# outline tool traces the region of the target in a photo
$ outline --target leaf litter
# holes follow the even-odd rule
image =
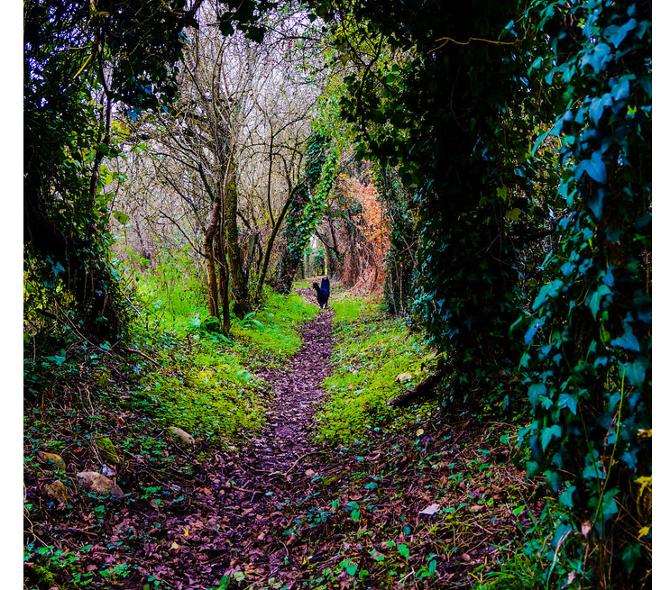
[[[64,587],[76,587],[71,581],[81,579],[91,588],[155,588],[194,589],[229,588],[398,588],[469,587],[504,557],[505,551],[541,510],[541,502],[522,470],[509,457],[516,451],[501,441],[512,425],[465,420],[459,422],[440,414],[389,436],[380,428],[371,429],[366,440],[354,446],[330,448],[313,443],[313,416],[323,397],[322,382],[330,370],[332,311],[325,310],[303,327],[303,347],[282,369],[261,369],[257,374],[271,384],[275,397],[264,429],[244,445],[224,449],[204,442],[159,446],[156,460],[129,451],[124,453],[120,470],[124,497],[99,497],[67,483],[91,464],[91,446],[79,442],[84,426],[72,410],[50,434],[62,442],[58,449],[69,465],[56,495],[43,492],[53,480],[53,471],[31,463],[26,470],[26,543],[61,550],[77,559],[73,567],[60,573]],[[165,438],[165,431],[143,424],[142,416],[109,408],[98,418],[114,427],[117,439],[143,428],[144,434]],[[26,563],[27,587],[38,587],[35,563]],[[27,443],[26,457],[35,450]]]

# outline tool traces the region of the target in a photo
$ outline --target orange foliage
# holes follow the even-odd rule
[[[374,185],[361,183],[358,179],[343,175],[338,182],[338,190],[350,200],[360,203],[360,213],[352,216],[353,227],[345,229],[345,240],[349,243],[343,255],[340,279],[341,283],[360,293],[380,294],[383,289],[385,274],[385,258],[389,245],[389,229]]]

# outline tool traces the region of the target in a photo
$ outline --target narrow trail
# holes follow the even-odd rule
[[[333,341],[332,332],[332,309],[324,309],[312,320],[305,324],[302,331],[303,345],[299,352],[281,368],[263,370],[257,373],[273,387],[273,403],[267,414],[268,422],[245,449],[232,460],[224,461],[221,467],[220,514],[227,522],[226,545],[231,557],[227,571],[240,567],[265,579],[277,574],[286,566],[289,554],[284,541],[277,533],[286,527],[285,515],[280,509],[290,504],[312,485],[311,481],[316,473],[323,474],[330,469],[320,450],[309,440],[315,412],[324,395],[321,382],[329,375]],[[312,289],[303,289],[298,292],[311,302],[316,303]]]
[[[268,424],[253,441],[253,448],[256,455],[256,468],[261,471],[279,472],[287,474],[286,480],[290,482],[294,476],[291,473],[303,457],[312,450],[309,440],[309,429],[316,406],[321,400],[323,396],[321,385],[329,372],[329,361],[332,351],[332,310],[326,309],[306,325],[302,333],[304,343],[302,349],[282,368],[262,371],[258,374],[272,385],[274,396],[273,406],[267,414]]]

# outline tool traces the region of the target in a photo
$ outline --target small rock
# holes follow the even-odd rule
[[[400,373],[395,377],[395,381],[398,382],[404,382],[412,380],[412,375],[408,373]]]
[[[57,480],[44,486],[44,490],[46,494],[56,499],[63,504],[67,504],[69,500],[69,497],[67,488],[62,481]]]
[[[115,465],[119,463],[120,461],[119,455],[117,449],[109,437],[103,437],[96,440],[95,444],[99,451],[103,459],[107,460],[106,461]]]
[[[315,471],[311,469],[307,469],[304,473],[306,477],[310,477],[309,478],[313,477],[316,473]]]
[[[176,438],[178,438],[187,444],[195,445],[194,437],[185,431],[176,427],[172,426],[168,428],[168,432]]]
[[[65,470],[66,466],[65,462],[61,456],[57,454],[43,451],[38,451],[37,455],[38,459],[41,463],[45,463],[53,465],[57,469],[61,470]]]
[[[77,478],[87,487],[93,492],[103,495],[108,494],[115,498],[119,498],[123,496],[123,492],[119,486],[111,479],[97,472],[91,471],[77,473]]]
[[[432,516],[436,514],[440,509],[440,505],[436,503],[435,503],[428,506],[418,513],[421,515]]]

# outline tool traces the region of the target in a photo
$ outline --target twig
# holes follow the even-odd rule
[[[311,451],[306,453],[300,457],[292,464],[290,468],[285,471],[275,471],[267,475],[271,477],[275,475],[282,475],[286,476],[290,472],[298,465],[298,463],[308,456],[316,454],[323,454],[323,451]]]
[[[124,351],[141,356],[158,367],[159,367],[163,366],[157,361],[143,352],[139,350],[132,348],[128,347],[124,347]]]

